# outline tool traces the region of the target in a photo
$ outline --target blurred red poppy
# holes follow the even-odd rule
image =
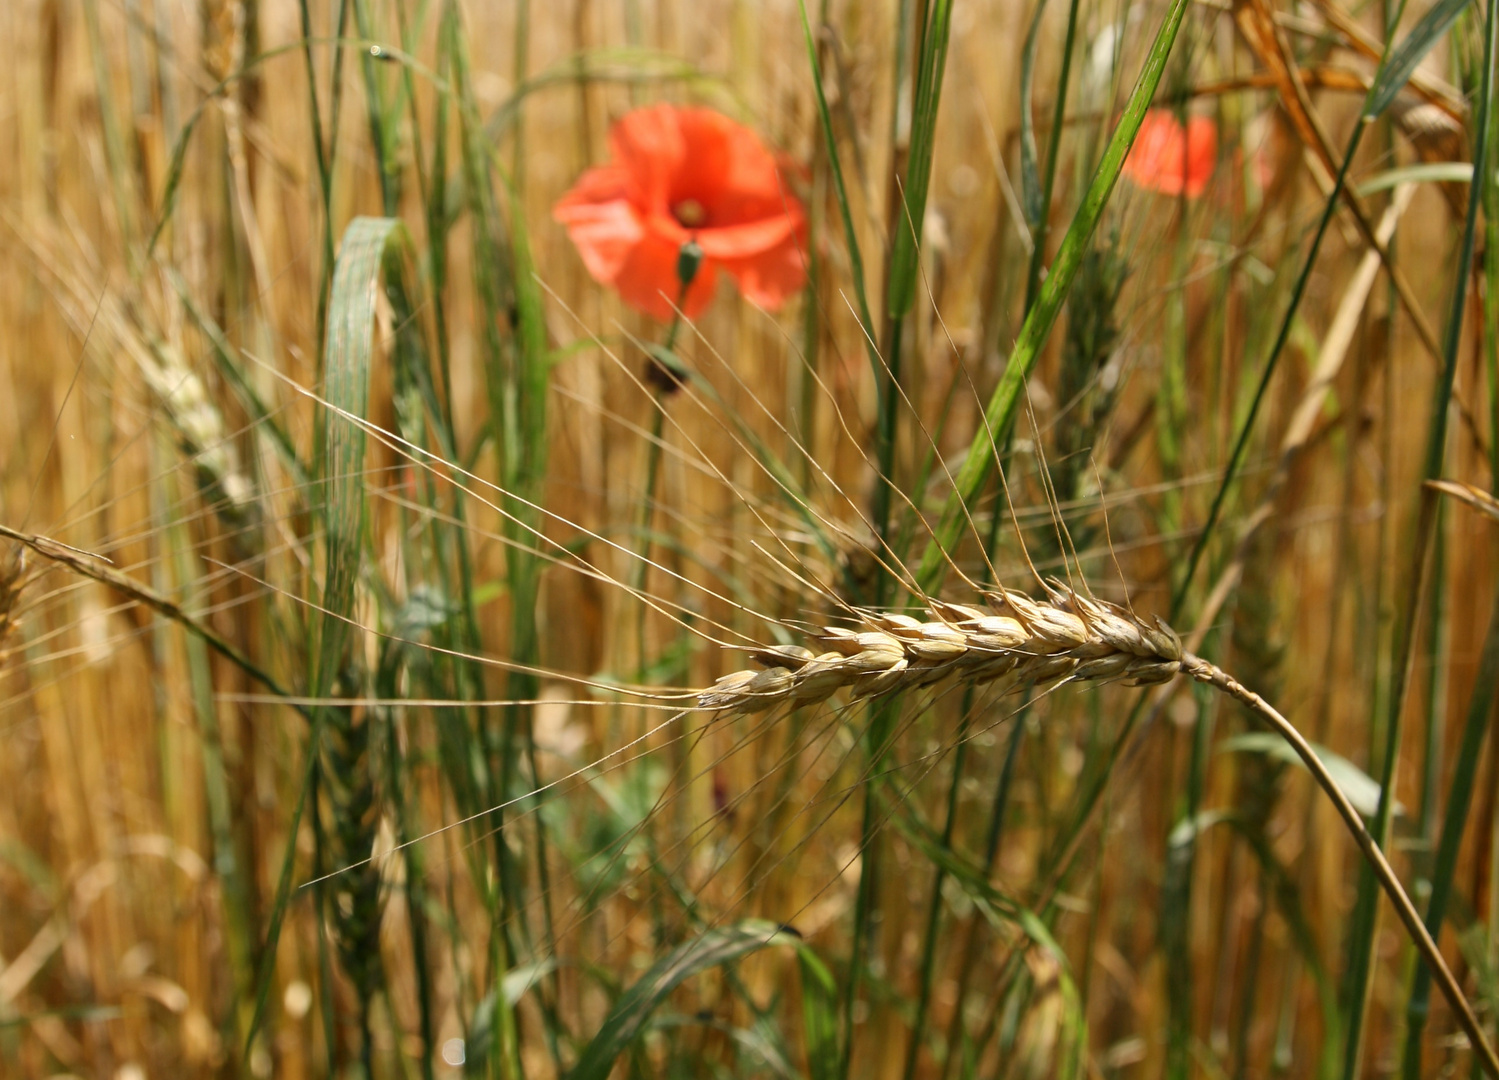
[[[681,245],[695,239],[704,255],[680,308],[690,317],[700,312],[712,298],[717,269],[732,275],[745,297],[766,308],[776,308],[805,284],[806,215],[797,199],[791,194],[775,158],[754,132],[714,111],[663,104],[632,111],[615,123],[609,138],[613,161],[586,171],[553,208],[554,219],[565,226],[592,277],[614,287],[627,303],[662,320],[670,319],[680,291],[677,266]]]
[[[1140,187],[1169,195],[1184,195],[1194,199],[1204,192],[1215,168],[1217,149],[1216,125],[1209,119],[1197,116],[1189,117],[1185,128],[1170,110],[1152,109],[1146,114],[1123,168],[1124,175]]]

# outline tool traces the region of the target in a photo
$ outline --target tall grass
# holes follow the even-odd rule
[[[1337,6],[953,2],[500,5],[312,0],[42,0],[4,13],[12,66],[0,98],[0,264],[12,286],[0,298],[0,783],[0,1071],[6,1075],[1039,1077],[1435,1074],[1489,1068],[1495,1033],[1495,582],[1489,519],[1438,499],[1494,489],[1499,404],[1491,177],[1493,11],[1456,0],[1377,12]],[[549,206],[605,149],[611,120],[649,101],[708,104],[755,128],[783,154],[812,224],[806,290],[784,313],[759,311],[724,288],[700,319],[655,325],[589,279]],[[1202,196],[1157,194],[1124,168],[1149,108],[1216,122],[1216,170]],[[979,677],[979,616],[1013,618],[1021,637]],[[1153,644],[1127,656],[1095,637],[1107,611]],[[1180,625],[1184,659],[1156,637],[1155,614]]]

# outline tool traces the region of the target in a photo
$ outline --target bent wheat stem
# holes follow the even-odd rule
[[[1135,613],[1054,585],[1046,602],[1003,587],[983,593],[989,609],[931,600],[932,619],[924,622],[905,614],[865,612],[865,630],[828,626],[815,638],[824,652],[797,645],[769,646],[751,651],[761,669],[732,672],[698,695],[698,707],[728,715],[757,713],[785,703],[797,706],[820,703],[843,689],[853,698],[874,698],[950,680],[997,684],[1001,693],[1051,689],[1071,680],[1122,681],[1136,685],[1165,682],[1182,673],[1210,685],[1243,704],[1291,745],[1338,811],[1453,1010],[1485,1072],[1499,1080],[1499,1062],[1471,1006],[1394,871],[1350,801],[1306,739],[1281,713],[1214,664],[1184,650],[1175,632],[1157,618],[1148,624]]]
[[[1183,672],[1228,694],[1275,729],[1289,743],[1334,804],[1360,848],[1454,1012],[1485,1072],[1491,1077],[1499,1077],[1499,1061],[1467,999],[1377,842],[1365,827],[1356,810],[1308,742],[1288,720],[1259,696],[1211,663],[1189,653],[1182,660]]]

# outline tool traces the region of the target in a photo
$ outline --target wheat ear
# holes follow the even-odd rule
[[[844,689],[854,698],[876,696],[950,680],[997,684],[1001,694],[1028,689],[1044,691],[1071,680],[1122,681],[1136,685],[1165,682],[1181,673],[1211,685],[1239,702],[1285,737],[1327,794],[1368,861],[1457,1017],[1487,1074],[1499,1080],[1499,1061],[1468,1001],[1378,844],[1312,747],[1283,715],[1220,668],[1184,650],[1176,633],[1157,618],[1148,623],[1134,613],[1055,585],[1044,602],[1010,589],[984,592],[989,609],[932,600],[930,620],[922,621],[905,614],[864,613],[865,630],[830,626],[815,637],[824,652],[792,644],[750,650],[761,669],[732,672],[698,695],[698,707],[730,715],[758,712],[786,703],[797,706],[817,703]]]
[[[732,713],[758,712],[782,703],[815,704],[844,689],[854,698],[871,697],[951,680],[980,684],[994,683],[1002,694],[1025,688],[1046,690],[1071,680],[1124,681],[1135,686],[1166,681],[1179,672],[1183,649],[1177,635],[1159,619],[1149,623],[1116,606],[1055,587],[1048,601],[1037,601],[1015,590],[998,589],[984,593],[988,609],[932,600],[930,619],[924,621],[905,614],[864,613],[864,630],[828,626],[815,638],[822,651],[796,645],[769,646],[750,651],[762,669],[731,672],[698,696],[699,708]]]

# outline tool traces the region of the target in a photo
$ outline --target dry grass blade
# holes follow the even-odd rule
[[[25,569],[24,546],[16,543],[0,554],[0,664],[6,657],[5,643],[15,624],[15,611],[24,585],[22,578]]]
[[[1489,493],[1466,482],[1441,480],[1426,481],[1426,486],[1434,491],[1447,495],[1494,519],[1499,520],[1499,500]]]
[[[1196,650],[1242,579],[1246,559],[1260,530],[1273,519],[1279,499],[1294,466],[1308,443],[1349,351],[1364,313],[1380,263],[1378,251],[1367,251],[1347,287],[1318,354],[1318,364],[1300,398],[1282,437],[1276,469],[1258,505],[1246,518],[1230,562],[1220,574],[1186,640],[1188,650]],[[1386,245],[1393,237],[1395,229],[1415,193],[1414,185],[1402,185],[1380,221],[1377,237]]]
[[[1235,6],[1235,21],[1245,40],[1261,61],[1269,68],[1280,91],[1279,97],[1305,147],[1313,153],[1329,179],[1339,172],[1331,139],[1313,107],[1298,66],[1279,29],[1275,25],[1265,0],[1241,0]],[[1437,337],[1403,271],[1390,257],[1385,243],[1379,240],[1364,201],[1351,188],[1343,186],[1339,195],[1363,238],[1381,259],[1399,298],[1420,339],[1432,357],[1441,363],[1443,352]]]

